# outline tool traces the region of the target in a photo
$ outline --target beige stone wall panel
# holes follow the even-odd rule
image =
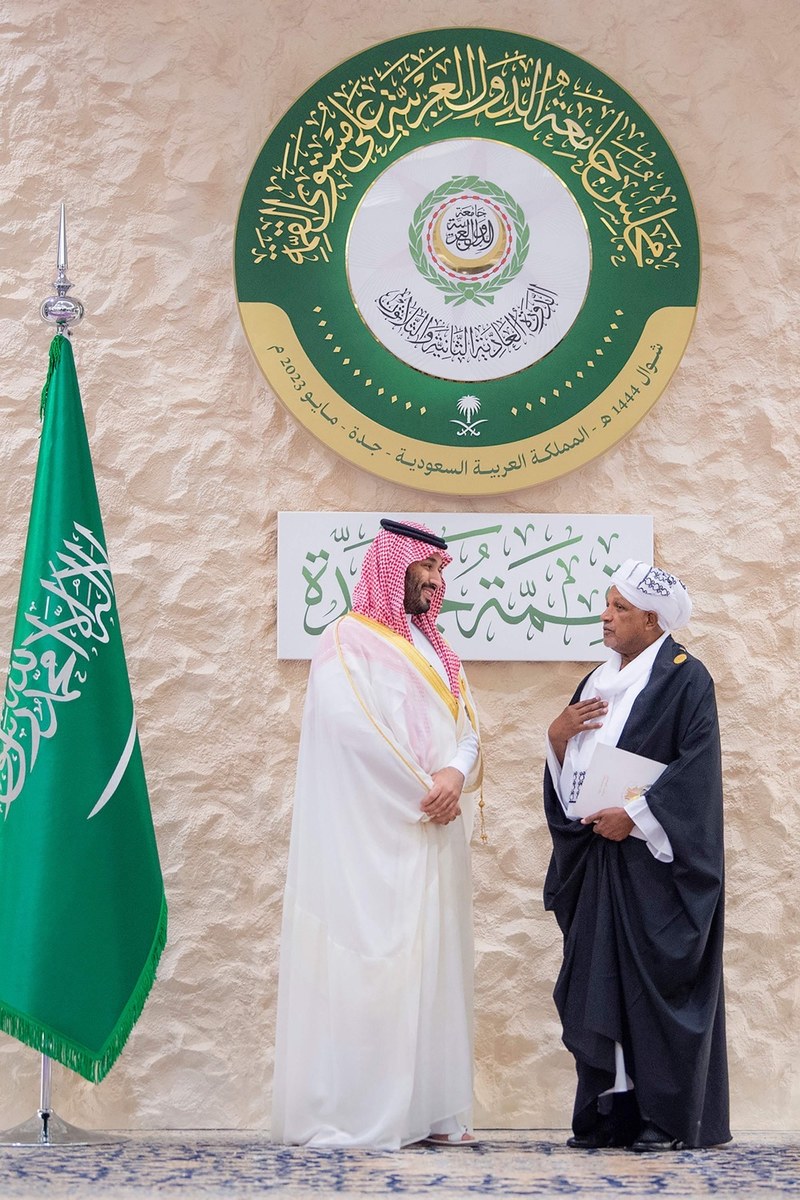
[[[724,742],[728,813],[728,989],[734,1124],[741,1128],[796,1128],[800,1112],[794,1066],[797,1057],[796,674],[798,282],[796,74],[799,11],[795,0],[580,3],[566,0],[434,0],[425,8],[376,0],[342,0],[333,8],[291,0],[81,0],[48,8],[36,0],[0,3],[0,240],[0,493],[5,518],[0,546],[0,653],[8,655],[37,446],[36,412],[49,339],[36,314],[53,274],[57,203],[67,200],[71,275],[88,311],[75,345],[171,911],[170,938],[156,988],[121,1060],[99,1088],[56,1070],[55,1105],[69,1120],[92,1126],[265,1127],[268,1122],[278,934],[294,765],[307,667],[275,659],[275,512],[281,509],[482,509],[483,501],[432,498],[364,475],[309,438],[278,404],[249,354],[235,311],[231,263],[233,231],[242,188],[265,135],[299,93],[327,70],[370,44],[424,25],[489,24],[552,40],[595,63],[635,95],[668,136],[692,189],[701,230],[704,264],[700,311],[685,359],[658,405],[622,444],[572,476],[496,500],[498,512],[653,512],[658,558],[686,577],[697,613],[685,638],[717,678]],[[480,664],[470,670],[485,722],[490,846],[475,848],[477,965],[477,1117],[491,1125],[564,1126],[571,1107],[573,1073],[550,997],[561,954],[555,921],[540,908],[548,851],[539,798],[543,730],[574,689],[580,665]],[[38,1057],[4,1036],[0,1041],[0,1126],[27,1117],[38,1100]]]

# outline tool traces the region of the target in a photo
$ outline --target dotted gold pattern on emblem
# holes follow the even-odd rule
[[[556,399],[560,398],[560,389],[554,388],[550,394]],[[613,331],[618,331],[619,325],[614,322],[609,322],[609,329]],[[595,366],[594,360],[586,360],[585,366],[593,370]],[[573,386],[573,380],[564,380],[563,385],[570,390]],[[577,379],[583,380],[584,374],[582,370],[577,370],[576,375]],[[624,310],[616,309],[614,315],[620,317],[624,315]],[[539,403],[546,405],[547,401],[547,397],[539,396]],[[526,402],[525,408],[529,411],[532,411],[532,402]],[[519,412],[513,406],[510,411],[515,418]],[[603,341],[609,344],[613,339],[608,336],[604,336]],[[595,352],[598,356],[603,357],[603,349],[596,349]]]
[[[326,328],[328,323],[324,317],[318,321],[318,328]],[[334,334],[329,331],[324,336],[324,341],[334,341]],[[564,380],[562,385],[570,390],[573,386],[573,380]],[[555,399],[560,398],[560,389],[554,387],[551,394]],[[585,366],[592,369],[596,366],[593,360],[587,358]],[[618,331],[619,325],[614,322],[609,322],[609,330]],[[595,347],[595,353],[598,357],[602,357],[605,351],[600,347]],[[354,368],[353,373],[354,379],[361,376],[361,368]],[[341,354],[341,346],[337,345],[331,348],[334,354]],[[364,381],[364,387],[373,387],[373,380],[369,378]],[[614,340],[611,336],[604,335],[603,342],[609,344]],[[318,315],[322,313],[322,306],[316,306],[312,311]],[[384,396],[385,388],[381,387],[376,389],[378,396]],[[519,411],[516,407],[511,407],[510,412],[515,418]],[[426,406],[420,406],[419,411],[420,415],[425,415],[427,411]],[[614,315],[620,317],[624,315],[624,310],[616,309]],[[576,371],[576,379],[584,379],[583,371]],[[539,403],[547,405],[547,397],[539,396]],[[405,405],[406,410],[410,410],[413,406],[412,402],[406,400]],[[391,404],[397,403],[398,399],[397,395],[391,395]],[[532,405],[529,401],[525,404],[526,411],[532,411]],[[342,361],[344,365],[350,365],[350,358],[346,357]]]
[[[363,380],[364,388],[374,388],[374,382],[372,378],[367,378]],[[385,387],[381,386],[375,389],[377,397],[383,397],[386,391]],[[362,372],[360,367],[355,367],[352,372],[354,378],[360,378]],[[341,345],[334,345],[331,349],[333,354],[339,355],[342,350]],[[326,319],[322,318],[317,323],[319,328],[326,328],[328,323]],[[334,333],[326,332],[324,341],[334,341]],[[348,356],[341,360],[343,365],[350,366],[352,361]],[[391,394],[390,400],[393,405],[399,401],[397,394]],[[418,410],[420,415],[424,416],[427,412],[427,407],[423,405]],[[317,315],[322,313],[322,306],[315,306],[313,312]],[[409,410],[413,407],[412,402],[406,400],[404,409]]]

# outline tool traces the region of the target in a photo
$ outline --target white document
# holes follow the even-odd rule
[[[666,764],[599,742],[592,755],[576,801],[569,804],[569,817],[582,818],[608,807],[622,807],[656,781],[666,768]]]

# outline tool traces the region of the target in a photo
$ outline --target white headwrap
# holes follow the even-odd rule
[[[692,614],[692,603],[684,584],[676,577],[661,569],[629,558],[622,564],[610,579],[612,583],[626,600],[637,608],[657,613],[659,627],[667,633],[671,633],[687,624]]]

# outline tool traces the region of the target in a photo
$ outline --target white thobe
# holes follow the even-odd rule
[[[479,738],[472,726],[468,725],[459,740],[457,751],[452,760],[446,765],[457,768],[465,778],[469,777],[477,762],[480,752]],[[449,687],[448,677],[443,663],[432,644],[421,629],[409,621],[409,626],[414,646],[438,672],[445,686]]]
[[[445,826],[424,821],[420,806],[436,770],[455,761],[471,729],[477,729],[465,679],[462,683],[465,700],[455,701],[433,663],[406,641],[371,620],[350,613],[325,632],[312,666],[302,728],[282,931],[272,1129],[273,1138],[288,1143],[396,1148],[453,1123],[470,1125],[472,1094],[472,897],[469,841],[480,774],[479,760],[467,769],[459,819]]]

